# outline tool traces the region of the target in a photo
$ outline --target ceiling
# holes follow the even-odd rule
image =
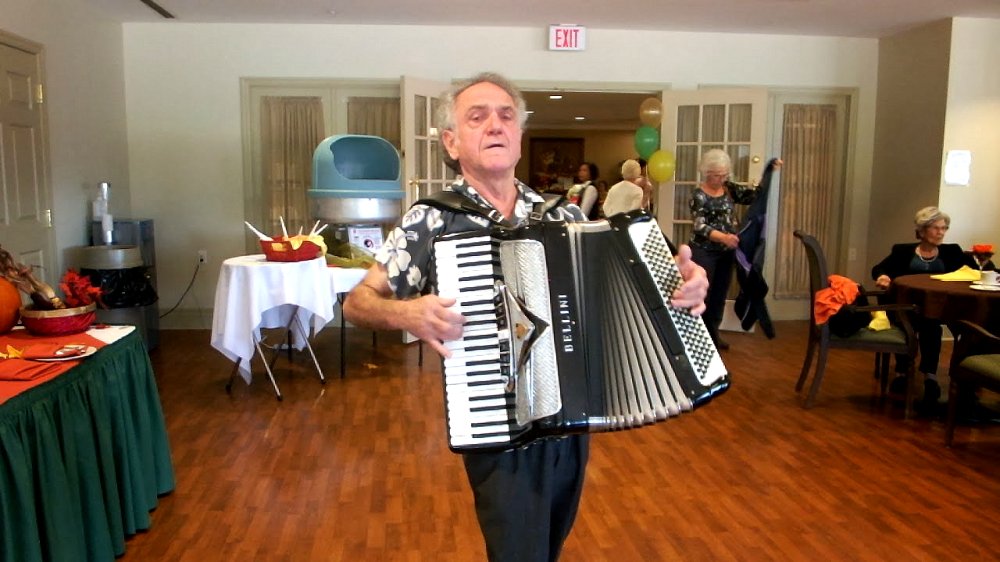
[[[702,31],[864,37],[877,38],[938,19],[957,16],[1000,18],[1000,0],[632,0],[628,1],[564,0],[507,0],[501,4],[476,0],[435,0],[428,2],[405,0],[81,0],[123,22],[164,21],[163,17],[146,4],[159,5],[181,22],[368,24],[391,25],[425,25],[545,27],[555,23],[574,23],[592,28],[686,31]]]
[[[503,4],[474,0],[433,0],[429,2],[398,0],[81,0],[120,22],[201,23],[275,23],[361,25],[416,25],[537,27],[541,30],[554,23],[575,23],[590,28],[837,36],[878,38],[949,16],[1000,18],[1000,0],[635,0],[614,2],[590,0],[506,0]],[[639,124],[638,106],[649,94],[617,94],[602,92],[563,92],[564,100],[550,101],[547,92],[526,92],[527,109],[536,111],[529,119],[530,128],[634,129]],[[150,5],[169,12],[175,19],[166,19]],[[587,117],[583,122],[573,120],[577,115]]]
[[[635,130],[641,123],[639,117],[639,107],[643,100],[652,96],[659,97],[659,92],[646,94],[597,92],[563,91],[523,91],[528,110],[532,112],[529,116],[528,125],[529,129],[589,129],[612,130],[616,129]],[[553,94],[561,95],[563,99],[553,100],[548,97]],[[585,117],[578,121],[576,117]]]

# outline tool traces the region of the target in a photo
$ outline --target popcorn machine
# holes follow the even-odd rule
[[[400,155],[393,145],[381,137],[362,135],[336,135],[323,140],[314,151],[312,188],[308,192],[313,217],[331,224],[326,237],[330,253],[349,258],[358,252],[373,253],[381,246],[386,229],[398,220],[401,214],[401,204],[404,194],[400,179]]]

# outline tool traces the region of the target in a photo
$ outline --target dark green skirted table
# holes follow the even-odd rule
[[[150,527],[150,511],[157,506],[158,496],[174,490],[174,476],[161,405],[151,365],[138,332],[134,331],[53,380],[19,394],[0,406],[0,560],[23,562],[46,561],[111,561],[125,552],[125,538]]]

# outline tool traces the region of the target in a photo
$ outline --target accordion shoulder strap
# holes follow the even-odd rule
[[[484,217],[494,223],[501,224],[505,218],[495,209],[489,211],[472,202],[469,198],[452,191],[439,191],[419,200],[415,203],[434,207],[440,210],[466,214],[472,214]],[[535,204],[532,210],[532,219],[539,220],[547,213],[564,202],[566,197],[553,194],[541,194],[544,201]]]
[[[562,205],[568,201],[565,195],[543,193],[539,195],[545,200],[535,204],[532,211],[532,220],[541,220],[550,211]]]

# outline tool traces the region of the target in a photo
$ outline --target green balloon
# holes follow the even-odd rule
[[[643,125],[637,129],[634,142],[636,150],[641,158],[648,160],[653,153],[659,148],[660,140],[658,131],[654,128],[646,125]]]

